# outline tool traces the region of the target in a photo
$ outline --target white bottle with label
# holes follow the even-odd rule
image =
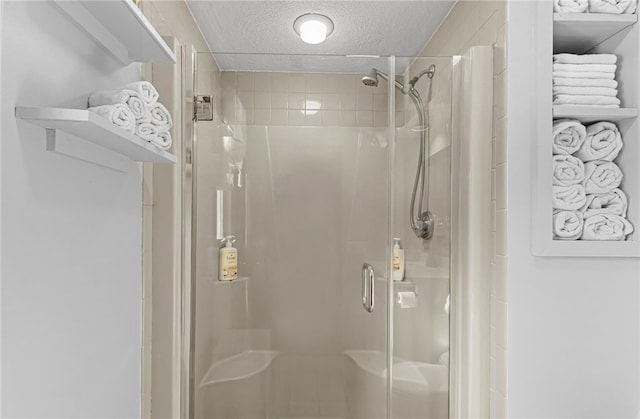
[[[231,281],[237,279],[238,275],[238,258],[237,249],[231,245],[236,241],[234,236],[226,236],[223,240],[224,246],[219,251],[219,281]]]
[[[405,267],[405,257],[404,250],[400,246],[400,238],[394,238],[394,242],[392,250],[392,279],[395,281],[401,281],[404,279]]]

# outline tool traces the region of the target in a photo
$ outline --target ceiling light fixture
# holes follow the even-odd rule
[[[310,13],[299,16],[294,22],[294,29],[304,42],[311,44],[318,44],[323,42],[334,30],[334,25],[331,19],[326,16],[319,14]]]

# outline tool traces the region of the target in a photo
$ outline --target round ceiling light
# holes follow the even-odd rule
[[[323,15],[310,13],[310,14],[301,15],[294,21],[294,29],[304,42],[311,44],[317,44],[321,43],[333,32],[334,28],[332,20],[326,16]]]

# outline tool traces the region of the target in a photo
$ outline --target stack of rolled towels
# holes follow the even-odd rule
[[[585,127],[582,123],[576,120],[560,119],[553,122],[553,232],[554,240],[582,240],[623,241],[633,230],[632,224],[626,219],[628,202],[625,194],[620,188],[623,175],[615,161],[623,146],[621,135],[616,125],[610,122],[598,122]]]
[[[112,90],[96,91],[89,96],[89,110],[104,117],[115,125],[132,133],[163,150],[168,150],[172,144],[170,130],[173,124],[169,111],[158,100],[160,95],[151,83],[143,81],[128,84],[119,90]]]
[[[554,0],[554,11],[558,13],[596,13],[619,14],[631,14],[636,12],[637,6],[637,0]]]
[[[617,55],[611,54],[585,54],[581,55],[562,53],[553,55],[553,105],[620,108],[620,101],[617,97],[618,91],[618,83],[615,79]]]

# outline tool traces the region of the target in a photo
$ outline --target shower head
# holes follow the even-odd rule
[[[378,86],[378,73],[376,69],[375,68],[371,68],[368,73],[364,76],[361,78],[362,82],[365,86],[376,87]]]

